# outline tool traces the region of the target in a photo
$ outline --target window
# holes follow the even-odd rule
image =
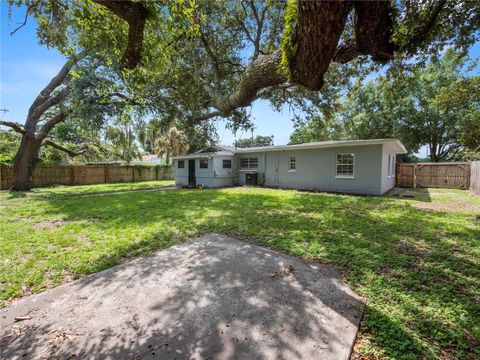
[[[226,160],[224,158],[223,163],[223,168],[228,168],[229,170],[232,166],[232,161],[230,159]]]
[[[241,158],[240,161],[240,165],[242,169],[254,169],[258,168],[258,158]]]
[[[336,157],[336,177],[343,178],[353,178],[354,174],[354,154],[337,154]]]
[[[200,168],[205,169],[209,168],[208,167],[208,159],[200,159]]]
[[[388,155],[388,177],[394,177],[395,175],[395,155]]]
[[[183,160],[178,160],[177,166],[180,170],[180,168],[184,168],[185,166],[185,161]]]
[[[292,155],[290,157],[289,155],[288,167],[288,171],[291,172],[295,172],[296,170],[296,156]]]

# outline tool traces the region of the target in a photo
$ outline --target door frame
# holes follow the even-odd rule
[[[196,160],[194,159],[189,159],[188,162],[188,185],[194,187],[196,186],[196,176],[195,172],[196,164]]]

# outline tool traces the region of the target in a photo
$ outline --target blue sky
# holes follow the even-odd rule
[[[39,92],[57,72],[64,63],[64,59],[57,51],[38,44],[36,33],[36,25],[34,19],[30,18],[26,26],[10,37],[10,32],[23,22],[26,8],[13,8],[10,19],[8,15],[8,6],[5,1],[1,1],[1,8],[0,25],[1,29],[0,48],[0,108],[6,108],[10,110],[5,114],[0,113],[2,119],[23,123],[30,105]],[[292,116],[286,105],[280,113],[272,110],[266,101],[258,101],[253,104],[251,111],[255,125],[254,135],[274,135],[274,144],[285,144],[289,142],[289,137],[293,130]],[[221,144],[231,145],[235,140],[234,134],[230,130],[225,129],[223,120],[216,123]],[[480,56],[480,44],[476,44],[471,51],[471,56],[475,58]],[[250,136],[251,132],[246,133],[237,133],[235,138]],[[478,67],[474,72],[479,72]]]

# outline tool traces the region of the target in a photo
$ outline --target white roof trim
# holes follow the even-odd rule
[[[277,145],[260,147],[242,148],[238,148],[233,151],[221,151],[213,153],[191,154],[173,157],[173,159],[184,159],[205,158],[219,156],[232,156],[236,154],[277,151],[312,149],[329,148],[353,146],[380,145],[385,145],[397,154],[406,154],[407,152],[402,143],[397,139],[371,139],[369,140],[354,140],[332,141],[314,142],[290,145]]]
[[[302,149],[309,149],[328,148],[348,146],[380,145],[388,145],[393,147],[397,154],[403,154],[407,152],[402,143],[397,139],[373,139],[369,140],[356,140],[334,141],[313,142],[300,144],[288,145],[279,145],[260,147],[244,148],[236,149],[234,153],[245,153],[269,151],[291,150]]]

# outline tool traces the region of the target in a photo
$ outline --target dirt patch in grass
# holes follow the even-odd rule
[[[403,240],[398,241],[397,250],[400,253],[418,261],[420,261],[424,259],[428,254],[428,250],[419,246],[415,245]]]
[[[75,274],[65,269],[61,270],[60,270],[51,269],[44,272],[44,276],[47,282],[48,286],[49,287],[62,285],[62,284],[70,282],[76,279],[76,278]]]
[[[418,209],[427,210],[437,211],[456,212],[462,212],[469,211],[480,212],[480,205],[465,202],[457,201],[450,201],[446,202],[416,202],[411,204],[411,206]]]
[[[57,220],[52,220],[42,221],[33,225],[34,230],[51,230],[64,225],[68,222],[62,219],[55,219]]]

